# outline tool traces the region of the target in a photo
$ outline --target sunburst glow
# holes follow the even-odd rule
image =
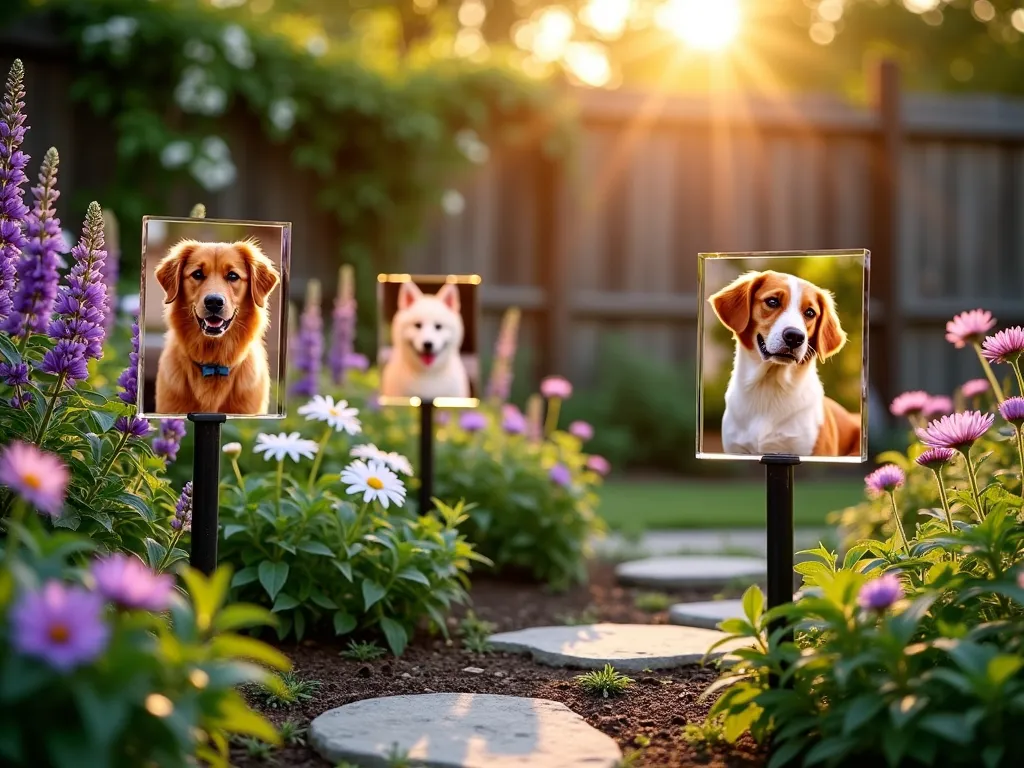
[[[660,26],[674,34],[691,47],[706,51],[719,51],[725,49],[736,37],[740,28],[742,16],[738,0],[669,0],[658,10],[657,21]]]

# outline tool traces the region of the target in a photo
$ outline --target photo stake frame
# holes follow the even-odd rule
[[[432,505],[435,408],[476,408],[479,404],[479,335],[480,324],[479,275],[416,275],[402,274],[378,274],[378,366],[381,372],[380,405],[418,407],[420,415],[420,475],[419,510],[423,515]]]
[[[219,507],[221,428],[227,418],[279,419],[285,417],[285,372],[287,368],[287,294],[290,263],[291,223],[205,219],[205,208],[197,206],[190,218],[144,216],[142,226],[142,253],[139,331],[139,414],[146,418],[186,418],[194,424],[193,506],[190,563],[197,570],[209,574],[216,569]]]
[[[867,462],[867,412],[870,251],[864,249],[841,250],[723,253],[698,254],[699,284],[696,458],[708,460],[760,461],[766,468],[767,600],[769,609],[793,601],[794,531],[793,504],[795,467],[802,463],[850,464]]]

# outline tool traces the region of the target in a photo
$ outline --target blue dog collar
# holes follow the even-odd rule
[[[195,365],[200,368],[202,376],[204,377],[228,376],[230,372],[230,367],[216,364],[205,364],[196,362]]]

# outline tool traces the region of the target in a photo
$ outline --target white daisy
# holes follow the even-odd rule
[[[343,484],[348,484],[347,493],[352,494],[362,494],[364,504],[373,500],[378,500],[386,510],[392,502],[399,507],[404,504],[406,492],[404,484],[392,470],[382,461],[372,460],[368,463],[361,460],[356,460],[346,467],[341,474],[340,479]]]
[[[309,402],[298,409],[298,413],[305,416],[307,420],[325,422],[336,431],[345,432],[351,435],[356,435],[362,431],[361,422],[357,417],[358,409],[348,406],[347,400],[339,400],[336,404],[332,396],[315,395]]]
[[[408,476],[413,476],[413,469],[409,460],[402,454],[395,452],[382,453],[379,458],[383,461],[393,470],[398,473]]]
[[[256,445],[253,449],[255,453],[264,453],[267,460],[283,460],[286,456],[297,462],[301,457],[313,458],[318,449],[318,444],[314,441],[301,438],[299,432],[293,432],[289,434],[281,433],[276,435],[258,434],[256,440]]]
[[[354,446],[350,451],[350,456],[367,461],[375,460],[384,461],[385,453],[374,444],[368,443]]]

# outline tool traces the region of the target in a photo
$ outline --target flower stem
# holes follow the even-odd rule
[[[893,512],[894,520],[903,543],[903,547],[909,557],[909,544],[899,512],[895,502],[894,493],[889,492],[889,496]]]
[[[1024,374],[1021,369],[1020,364],[1020,356],[1015,361],[1010,364],[1013,369],[1017,380],[1020,395],[1024,397]]]
[[[41,446],[46,430],[52,417],[59,394],[66,380],[66,373],[61,373],[56,381],[40,425],[33,442]]]
[[[983,522],[985,517],[977,479],[969,454],[969,449],[962,452],[966,462],[968,478],[970,483],[973,497],[977,506],[977,514],[979,522]]]
[[[18,533],[18,529],[24,516],[25,507],[25,503],[22,499],[18,498],[14,501],[13,509],[5,524],[7,541],[6,544],[6,551],[4,561],[7,568],[9,571],[17,555],[17,550],[20,543]]]
[[[129,433],[127,430],[123,435],[100,472],[86,498],[86,502],[90,501],[99,489],[101,480],[108,474],[114,463],[117,457],[123,449],[129,438]]]
[[[276,487],[275,510],[277,516],[280,516],[281,501],[282,489],[284,470],[283,471],[284,461],[282,457],[278,462],[276,476]]]
[[[941,468],[934,470],[934,471],[939,490],[942,507],[946,517],[948,528],[950,533],[954,533],[954,528],[947,494],[944,486]]]
[[[328,442],[333,430],[329,425],[320,440],[318,445],[318,449],[312,466],[308,481],[308,489],[311,494],[313,491],[317,474],[321,464],[327,442]]]
[[[182,528],[174,532],[163,556],[155,571],[157,573],[163,573],[163,572],[167,566],[167,562],[173,550],[177,545],[184,532],[184,526]]]
[[[549,399],[548,406],[544,428],[544,432],[545,436],[550,436],[557,428],[561,402],[561,398],[557,397],[553,397]]]
[[[237,459],[238,458],[232,457],[231,460],[232,467],[235,477],[238,482],[240,490],[244,490],[244,484],[243,477],[240,470]]]
[[[1002,403],[1005,398],[1001,388],[988,361],[984,357],[980,344],[976,341],[973,345],[986,376],[991,386],[998,403]]]
[[[1024,425],[1017,427],[1016,434],[1018,451],[1020,459],[1021,477],[1021,492],[1024,493]]]

